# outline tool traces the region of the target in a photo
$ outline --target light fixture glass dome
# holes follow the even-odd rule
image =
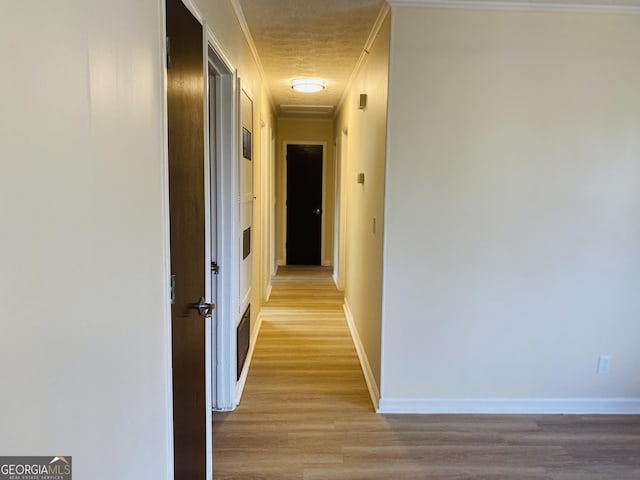
[[[313,93],[318,92],[324,89],[326,82],[320,79],[295,79],[291,81],[292,89],[299,92],[308,93]]]

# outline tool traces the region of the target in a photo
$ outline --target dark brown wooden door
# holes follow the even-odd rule
[[[171,268],[175,284],[172,311],[173,398],[175,480],[205,480],[207,460],[206,383],[205,326],[210,319],[202,316],[194,306],[205,293],[205,218],[204,167],[204,95],[203,34],[202,27],[180,0],[167,0],[167,29],[169,57],[167,75],[170,223]]]
[[[322,192],[323,145],[300,145],[288,144],[287,150],[287,265],[321,265]]]

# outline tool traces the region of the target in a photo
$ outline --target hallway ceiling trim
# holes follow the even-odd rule
[[[556,12],[614,13],[640,14],[640,0],[542,0],[422,0],[387,0],[392,7],[418,7],[441,8],[477,9],[490,10],[510,10]]]
[[[242,7],[239,2],[239,0],[231,0],[231,4],[242,31],[244,35],[255,62],[262,81],[265,85],[268,85],[268,80],[264,68],[249,27],[246,20]],[[265,88],[266,92],[267,98],[272,108],[275,110],[275,106],[272,95],[269,89]]]
[[[322,116],[330,118],[341,108],[357,74],[365,61],[369,50],[391,7],[417,7],[560,12],[582,12],[640,14],[640,0],[347,0],[230,0],[267,92],[267,97],[276,114],[287,116]],[[310,94],[299,93],[291,90],[291,78],[317,77],[327,81],[326,88],[321,92]]]
[[[322,116],[326,117],[331,115],[334,111],[333,105],[300,105],[302,104],[291,105],[281,104],[280,109],[281,113],[286,116]]]
[[[359,72],[380,30],[385,19],[391,8],[389,4],[386,1],[382,6],[363,49],[351,74],[346,84],[339,101],[335,109],[336,114],[340,110],[346,98],[346,96]]]
[[[252,48],[257,63],[261,64],[265,75],[265,84],[272,96],[278,115],[288,115],[280,105],[322,106],[313,110],[315,118],[328,105],[332,106],[331,111],[322,115],[331,119],[337,107],[343,100],[345,88],[352,80],[354,73],[366,57],[366,49],[372,42],[381,19],[390,8],[384,0],[231,0],[246,37]],[[296,78],[319,78],[326,81],[326,88],[320,92],[308,94],[293,91],[290,82]]]

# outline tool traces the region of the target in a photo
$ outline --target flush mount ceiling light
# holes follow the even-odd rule
[[[326,82],[320,79],[295,79],[291,81],[291,86],[293,90],[300,92],[307,93],[311,93],[318,92],[324,89]]]

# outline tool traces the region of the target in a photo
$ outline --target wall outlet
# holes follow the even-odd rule
[[[598,362],[597,371],[598,374],[608,374],[610,371],[611,361],[611,357],[608,355],[600,355]]]

